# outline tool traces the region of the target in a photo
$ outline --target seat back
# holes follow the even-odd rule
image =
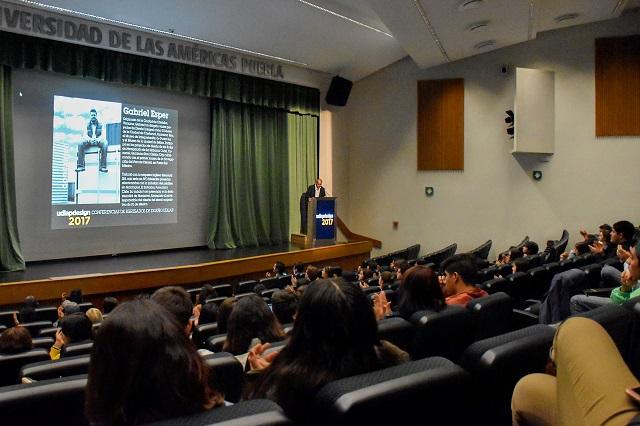
[[[252,293],[254,288],[257,283],[257,281],[253,280],[249,280],[245,281],[242,281],[238,283],[234,292],[234,294]]]
[[[526,297],[527,298],[540,300],[548,290],[551,282],[551,275],[549,270],[543,266],[539,266],[529,270],[530,282],[529,292]]]
[[[51,328],[53,324],[49,321],[37,321],[35,322],[25,323],[19,324],[22,326],[28,329],[32,337],[35,336],[39,336],[39,334],[40,330],[46,328]]]
[[[209,323],[207,324],[201,324],[193,329],[192,340],[198,348],[206,348],[206,339],[211,336],[219,334],[218,331],[218,323]]]
[[[274,289],[279,288],[279,277],[270,277],[266,278],[260,279],[259,283],[264,285],[266,289]]]
[[[623,357],[628,364],[633,364],[633,360],[630,359],[632,354],[632,341],[636,330],[635,326],[636,318],[633,311],[622,306],[618,305],[612,303],[589,311],[577,314],[574,316],[589,318],[600,324],[609,334]]]
[[[425,263],[432,263],[435,265],[435,269],[438,269],[440,264],[447,258],[455,254],[457,247],[457,243],[454,243],[444,248],[439,250],[428,254],[422,257]]]
[[[215,353],[223,351],[222,350],[222,348],[226,339],[226,333],[224,334],[220,334],[208,337],[206,340],[206,348],[211,351]]]
[[[281,408],[274,402],[266,399],[254,399],[252,400],[242,401],[236,404],[222,407],[188,416],[180,417],[148,424],[154,426],[187,426],[211,425],[215,424],[221,426],[288,426],[294,424],[283,413]]]
[[[90,355],[77,355],[79,356],[67,357],[56,360],[50,360],[27,364],[21,368],[20,373],[21,378],[28,378],[37,381],[66,377],[88,373],[88,368],[90,359]]]
[[[313,424],[324,425],[353,425],[357,424],[372,425],[431,424],[468,425],[467,410],[461,410],[458,404],[460,400],[467,400],[471,380],[468,373],[450,361],[440,357],[432,357],[372,372],[333,381],[324,386],[315,397],[312,412],[309,417]],[[434,408],[425,412],[425,405]]]
[[[63,346],[61,352],[61,357],[65,357],[74,356],[78,355],[91,354],[93,347],[93,341],[89,340],[75,343],[71,343]]]
[[[231,353],[224,352],[220,352],[204,356],[203,360],[211,371],[209,378],[209,382],[212,388],[223,394],[226,400],[231,402],[236,403],[240,400],[241,395],[245,382],[245,376],[243,366]]]
[[[413,314],[409,321],[414,325],[415,331],[411,352],[412,359],[419,359],[431,356],[442,356],[455,361],[471,341],[472,329],[470,325],[470,313],[464,306],[449,306],[439,312],[421,311]]]
[[[20,368],[25,365],[30,363],[48,360],[50,359],[48,351],[42,348],[38,348],[18,354],[10,355],[0,355],[0,386],[6,386],[20,383]]]
[[[381,340],[385,340],[390,342],[402,349],[408,352],[411,350],[411,346],[414,336],[414,329],[411,323],[400,317],[391,317],[393,318],[388,318],[378,321],[378,335]]]
[[[518,380],[527,374],[544,371],[554,334],[554,329],[548,326],[538,324],[512,332],[496,336],[473,343],[464,351],[459,364],[473,376],[473,393],[476,397],[478,414],[475,424],[509,424],[511,419],[510,402],[513,389]]]
[[[51,346],[53,346],[54,342],[54,338],[50,337],[34,337],[36,338],[32,338],[33,348],[41,348],[49,350]]]
[[[219,297],[231,297],[233,293],[233,288],[231,284],[228,284],[224,283],[226,284],[221,284],[213,285],[213,287]]]
[[[87,425],[84,415],[85,390],[87,379],[86,374],[58,379],[47,380],[30,384],[22,384],[0,388],[0,411],[3,425],[42,425],[55,423],[55,413],[63,413],[64,424],[71,425]]]
[[[506,292],[510,289],[508,288],[509,282],[504,278],[494,278],[482,283],[481,288],[491,294],[499,292]]]
[[[94,307],[92,303],[90,302],[82,302],[84,303],[79,303],[78,305],[81,311],[85,313],[90,309]]]
[[[18,312],[14,310],[10,310],[12,311],[6,311],[0,312],[0,325],[4,325],[8,328],[12,327],[15,325],[14,320],[14,314],[18,315],[17,314]]]
[[[502,292],[498,292],[485,297],[482,297],[468,302],[466,306],[471,314],[471,321],[474,331],[472,338],[473,342],[479,340],[505,333],[509,330],[510,321],[514,304],[514,300],[508,295]]]
[[[55,322],[58,318],[58,307],[40,307],[35,309],[37,321],[46,321]]]
[[[489,240],[484,243],[478,247],[468,252],[469,254],[473,255],[478,258],[484,260],[486,260],[489,254],[492,244],[492,240]]]
[[[48,328],[43,328],[39,330],[39,332],[37,336],[42,337],[51,337],[55,339],[56,334],[59,328],[55,327],[46,327]]]

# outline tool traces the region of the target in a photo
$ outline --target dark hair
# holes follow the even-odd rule
[[[71,343],[74,343],[92,339],[92,323],[83,311],[65,315],[60,321],[60,326],[63,334],[68,337]]]
[[[67,298],[69,300],[79,304],[84,302],[83,301],[83,294],[82,289],[78,288],[76,288],[71,290]]]
[[[602,232],[604,243],[609,244],[611,241],[611,236],[612,228],[608,223],[607,225],[606,223],[599,226],[599,231]]]
[[[398,263],[394,263],[395,267],[403,274],[409,269],[410,269],[411,265],[407,262],[403,260],[404,261],[402,261]]]
[[[527,248],[528,254],[529,255],[537,254],[539,251],[539,247],[537,243],[533,241],[528,241],[522,246]]]
[[[464,282],[468,284],[473,284],[477,279],[477,274],[478,268],[474,256],[469,254],[456,254],[448,258],[442,263],[441,268],[444,271],[448,272],[449,274],[458,273]]]
[[[310,282],[315,280],[319,277],[320,272],[317,267],[310,265],[306,268],[306,274]]]
[[[613,224],[613,229],[616,233],[620,234],[624,237],[625,241],[630,242],[634,239],[635,233],[636,231],[634,226],[630,221],[622,220],[624,221],[619,221]]]
[[[322,269],[326,271],[327,275],[329,278],[340,277],[342,276],[342,268],[339,266],[326,266]]]
[[[253,291],[256,294],[260,296],[262,293],[263,292],[267,290],[266,286],[264,284],[260,283],[259,283],[254,286]]]
[[[202,305],[199,318],[197,323],[202,324],[213,323],[217,321],[218,313],[219,309],[217,304],[213,302],[209,302]]]
[[[208,384],[209,372],[195,348],[174,316],[154,301],[145,298],[121,303],[103,323],[98,334],[89,366],[86,394],[86,411],[90,423],[101,425],[129,425],[140,424],[201,411],[213,405],[223,404],[223,397],[211,389]]]
[[[37,321],[37,316],[35,308],[31,306],[22,306],[18,312],[18,316],[20,323],[28,323],[32,322]]]
[[[25,307],[29,307],[36,308],[39,306],[39,302],[38,301],[34,296],[30,295],[26,297],[23,303],[24,308]]]
[[[286,273],[286,269],[284,263],[280,261],[276,261],[274,265],[274,271],[279,275],[285,274]]]
[[[365,262],[365,267],[373,272],[377,271],[378,267],[378,264],[374,261],[370,260]]]
[[[385,271],[380,274],[380,278],[382,281],[384,286],[384,284],[386,284],[390,285],[393,283],[394,279],[394,275],[392,272],[388,271]]]
[[[289,341],[272,363],[260,376],[248,390],[247,395],[252,398],[266,397],[275,400],[295,423],[308,416],[315,393],[325,384],[336,379],[371,371],[381,367],[376,355],[375,347],[380,344],[377,334],[377,324],[369,300],[358,287],[339,279],[320,280],[309,286],[302,297]]]
[[[445,307],[445,299],[436,273],[432,268],[418,265],[412,267],[403,275],[400,299],[398,306],[398,310],[401,316],[407,319],[411,317],[415,312],[423,310],[430,310],[438,312]]]
[[[252,339],[257,338],[263,343],[282,340],[285,336],[281,326],[277,319],[264,300],[259,296],[255,294],[251,294],[237,301],[229,317],[227,327],[227,336],[223,346],[224,351],[230,352],[235,355],[243,354],[249,350]]]
[[[227,333],[227,327],[228,319],[237,301],[236,297],[229,297],[224,300],[219,306],[217,318],[218,328],[218,333]]]
[[[587,240],[579,242],[575,244],[576,255],[580,255],[590,253],[590,249],[589,246],[593,244],[595,240],[595,239],[591,238],[587,239]]]
[[[513,248],[511,248],[508,252],[510,262],[512,262],[516,259],[523,257],[523,253],[521,249],[522,248],[515,247]]]
[[[151,298],[174,315],[177,321],[185,327],[188,325],[193,312],[193,304],[189,295],[184,288],[175,286],[169,286],[158,289],[154,292]]]
[[[373,271],[372,271],[368,269],[364,268],[360,270],[363,275],[364,280],[367,280],[373,277]]]
[[[17,325],[6,330],[0,334],[0,354],[7,355],[17,354],[31,350],[33,346],[32,342],[32,338],[29,330],[22,326]]]
[[[97,114],[97,110],[94,108],[93,107],[90,111],[91,112],[89,113],[94,112]]]
[[[304,266],[303,264],[298,262],[299,263],[295,263],[292,268],[292,272],[294,275],[297,274],[304,273]]]
[[[103,300],[103,314],[107,314],[111,312],[118,304],[118,300],[114,297],[105,297]]]
[[[211,284],[206,284],[201,287],[198,297],[197,303],[201,304],[205,304],[207,300],[218,297],[217,291],[215,289]]]
[[[532,266],[531,262],[528,257],[523,257],[517,259],[512,262],[512,265],[516,267],[516,272],[527,272]]]
[[[272,294],[271,299],[273,313],[281,324],[293,323],[293,318],[297,310],[298,304],[298,299],[295,293],[284,290],[278,290]]]

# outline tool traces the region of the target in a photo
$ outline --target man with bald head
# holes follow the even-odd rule
[[[307,200],[310,198],[314,198],[325,197],[326,193],[325,189],[322,185],[323,182],[321,178],[317,178],[314,185],[310,185],[307,190],[306,194]]]

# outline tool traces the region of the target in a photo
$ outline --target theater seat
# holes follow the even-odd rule
[[[220,334],[208,337],[206,340],[206,349],[207,349],[213,352],[221,352],[223,346],[226,339],[226,333],[224,334]]]
[[[160,426],[202,426],[216,424],[222,426],[284,426],[293,424],[283,413],[281,407],[272,401],[264,399],[254,399],[245,401],[229,406],[217,408],[205,412],[152,423],[149,425]]]
[[[58,308],[54,306],[50,307],[44,307],[36,308],[35,313],[36,311],[36,317],[38,321],[48,321],[55,322],[58,318]]]
[[[501,424],[510,424],[510,402],[513,389],[518,380],[527,374],[535,372],[543,372],[547,361],[555,329],[549,326],[540,324],[475,342],[464,351],[459,364],[472,374],[473,382],[473,391],[476,400],[478,417],[476,424],[496,425]]]
[[[203,356],[203,361],[211,370],[209,381],[212,388],[224,394],[225,400],[235,403],[239,401],[245,381],[245,376],[243,366],[231,353],[223,352]]]
[[[419,359],[431,356],[441,356],[455,361],[471,341],[472,331],[469,312],[464,306],[449,306],[439,312],[423,311],[414,313],[410,319],[415,328],[415,334],[411,350],[412,359]]]
[[[37,381],[66,377],[83,374],[87,374],[90,357],[89,355],[77,355],[79,356],[67,357],[56,360],[51,360],[28,364],[22,367],[20,371],[21,378],[28,378]]]
[[[575,315],[575,316],[589,318],[595,321],[603,327],[609,334],[628,365],[633,365],[635,360],[630,359],[632,352],[632,341],[633,333],[636,332],[636,318],[633,311],[617,304],[612,304],[599,307],[589,311]]]
[[[511,319],[514,300],[508,295],[502,292],[498,292],[493,294],[470,301],[466,306],[471,314],[471,323],[474,329],[471,341],[475,341],[505,333],[509,330],[509,324]]]
[[[315,397],[313,413],[310,413],[311,424],[336,426],[345,425],[400,425],[404,424],[463,425],[471,424],[466,417],[469,413],[466,406],[461,409],[460,401],[470,401],[470,377],[468,373],[449,360],[439,357],[432,357],[368,373],[333,381],[323,387]]]
[[[37,338],[32,338],[33,348],[41,348],[49,350],[54,343],[54,338],[50,337],[35,337]]]
[[[27,329],[28,329],[32,337],[35,336],[39,336],[40,329],[51,328],[53,324],[49,321],[35,321],[37,322],[23,323],[19,325],[21,325]]]
[[[252,293],[254,288],[257,283],[257,281],[253,280],[246,280],[248,281],[243,281],[238,283],[235,290],[234,294],[251,293]]]
[[[90,354],[92,350],[93,346],[93,341],[88,340],[80,342],[68,344],[63,346],[61,352],[61,357],[66,357],[79,355]]]
[[[230,284],[219,284],[213,286],[219,298],[220,297],[231,297],[233,292],[232,285]]]
[[[40,347],[29,351],[13,355],[0,355],[0,386],[6,386],[20,383],[20,368],[27,364],[41,361],[50,360],[49,351]]]
[[[411,343],[414,337],[414,329],[411,323],[400,317],[393,317],[380,320],[377,324],[378,326],[378,335],[381,340],[387,340],[400,348],[408,352],[411,350]]]
[[[211,336],[219,334],[218,331],[218,327],[217,323],[208,323],[206,324],[201,324],[194,328],[192,335],[192,339],[197,348],[206,348],[206,339]]]
[[[59,423],[66,425],[87,425],[84,415],[84,408],[85,390],[87,379],[86,374],[59,379],[47,380],[31,384],[22,384],[0,388],[0,417],[4,425],[46,425]]]

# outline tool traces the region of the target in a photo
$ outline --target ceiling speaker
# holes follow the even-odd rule
[[[353,84],[350,80],[337,76],[333,77],[329,88],[327,92],[325,100],[330,105],[341,106],[345,106],[347,102]]]

